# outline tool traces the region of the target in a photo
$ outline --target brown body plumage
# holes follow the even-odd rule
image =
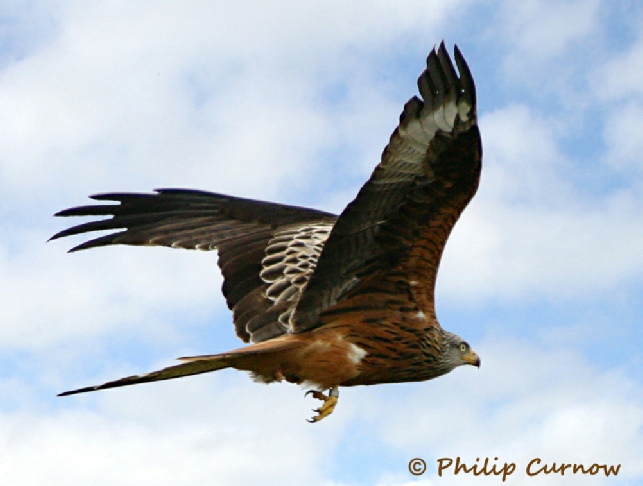
[[[479,365],[480,359],[461,338],[442,329],[436,317],[434,305],[435,280],[444,245],[458,217],[476,191],[481,167],[481,146],[476,117],[474,84],[467,65],[456,46],[455,53],[458,75],[443,44],[427,58],[427,68],[417,81],[423,100],[413,97],[405,106],[399,124],[369,180],[340,216],[314,210],[197,191],[174,189],[158,190],[156,194],[102,194],[93,199],[115,201],[120,205],[93,205],[62,210],[58,216],[112,215],[110,219],[88,222],[58,233],[53,238],[100,230],[124,230],[80,244],[74,250],[114,244],[153,245],[217,251],[224,280],[223,293],[233,314],[237,336],[252,345],[221,354],[181,358],[184,363],[150,373],[63,393],[63,395],[203,373],[229,367],[248,371],[261,382],[286,381],[310,386],[324,403],[314,420],[319,420],[333,411],[338,387],[427,380],[445,374],[461,364]],[[331,388],[330,397],[319,392]]]

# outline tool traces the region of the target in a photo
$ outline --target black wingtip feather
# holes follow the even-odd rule
[[[418,78],[418,88],[422,96],[425,103],[439,105],[443,104],[445,96],[449,96],[448,92],[455,87],[459,96],[463,91],[463,86],[470,86],[472,83],[472,79],[465,62],[457,46],[455,46],[455,51],[456,63],[459,67],[464,66],[460,77],[452,62],[444,41],[442,41],[439,45],[434,47],[427,57],[427,68]]]
[[[48,241],[70,236],[101,231],[113,231],[113,233],[95,238],[74,247],[69,252],[115,244],[164,246],[168,247],[211,250],[231,237],[238,237],[266,228],[307,221],[331,221],[336,219],[335,215],[311,209],[242,198],[204,191],[187,189],[161,188],[152,193],[102,193],[89,196],[95,201],[109,201],[117,204],[97,204],[74,207],[60,211],[54,216],[103,216],[99,220],[76,225],[56,233]]]
[[[461,85],[464,90],[461,94],[462,97],[467,100],[472,107],[476,108],[476,95],[475,84],[469,66],[456,43],[454,46],[454,57],[459,73],[460,73]]]

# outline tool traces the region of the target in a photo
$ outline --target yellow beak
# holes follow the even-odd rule
[[[481,363],[481,361],[477,353],[471,349],[470,349],[468,353],[463,356],[462,359],[468,364],[478,367],[480,367]]]

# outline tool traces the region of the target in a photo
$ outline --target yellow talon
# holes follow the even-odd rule
[[[332,413],[338,401],[339,392],[338,387],[334,387],[329,390],[329,395],[326,395],[321,392],[311,390],[306,393],[306,397],[309,393],[316,399],[322,400],[324,403],[320,406],[322,407],[312,410],[318,414],[307,421],[313,423],[320,421]]]

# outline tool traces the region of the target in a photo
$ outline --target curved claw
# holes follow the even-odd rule
[[[337,387],[332,387],[328,396],[321,392],[313,390],[310,390],[306,392],[305,396],[312,394],[314,398],[321,400],[324,402],[321,407],[313,410],[317,415],[308,420],[308,422],[313,423],[318,422],[332,413],[338,401],[338,396],[339,392]]]

